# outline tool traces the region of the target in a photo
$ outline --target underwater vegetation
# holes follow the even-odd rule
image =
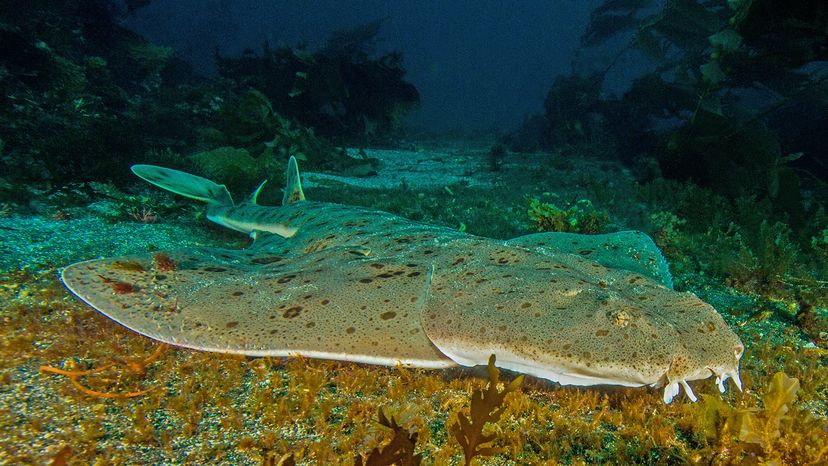
[[[339,144],[364,145],[388,144],[402,129],[402,116],[419,105],[419,94],[416,88],[404,80],[405,71],[402,65],[402,55],[397,51],[374,58],[378,34],[384,20],[380,19],[351,29],[341,30],[332,33],[325,47],[317,51],[309,51],[305,46],[272,48],[265,42],[259,56],[249,49],[240,57],[215,57],[220,74],[236,83],[239,89],[251,87],[260,91],[272,101],[280,113],[314,129]]]
[[[416,89],[405,81],[400,55],[393,53],[374,59],[372,47],[380,22],[332,35],[326,47],[318,52],[286,48],[265,52],[265,57],[216,57],[221,77],[200,77],[169,48],[152,44],[119,25],[119,18],[150,2],[130,2],[125,12],[111,0],[73,0],[56,5],[43,1],[27,2],[25,8],[7,1],[0,12],[0,161],[0,196],[21,206],[40,188],[93,179],[127,183],[129,165],[139,160],[184,168],[247,190],[277,171],[268,171],[273,163],[280,167],[290,154],[305,160],[305,166],[328,169],[344,169],[373,162],[347,157],[329,141],[363,144],[393,141],[400,128],[400,118],[420,101]],[[239,169],[223,171],[230,165],[239,165]]]
[[[828,287],[825,278],[828,274],[828,264],[820,249],[822,234],[826,220],[822,208],[809,219],[809,226],[794,230],[786,223],[772,220],[770,201],[758,202],[752,197],[741,197],[734,202],[706,188],[664,180],[657,180],[638,187],[640,199],[653,205],[654,210],[649,219],[653,237],[671,264],[671,268],[681,281],[686,276],[689,286],[700,285],[714,279],[732,288],[751,295],[756,301],[755,308],[747,312],[751,319],[767,319],[773,316],[795,325],[817,344],[824,345],[828,336]]]
[[[499,370],[494,366],[495,356],[491,355],[489,359],[487,368],[489,377],[489,384],[485,390],[476,390],[471,397],[469,417],[462,413],[457,413],[457,423],[450,425],[450,431],[463,449],[465,464],[469,466],[474,458],[493,456],[506,450],[502,447],[496,448],[488,445],[497,438],[496,434],[484,434],[483,430],[487,423],[497,423],[506,408],[501,406],[509,393],[517,391],[522,383],[524,376],[518,376],[506,385],[502,391],[498,390],[497,386],[499,382]]]
[[[597,210],[588,199],[580,199],[568,208],[563,209],[553,204],[541,201],[533,197],[527,197],[529,218],[538,231],[563,232],[590,234],[602,233],[610,217],[606,211]]]
[[[803,185],[824,194],[828,177],[823,160],[826,155],[825,145],[820,143],[828,117],[828,83],[823,63],[828,57],[825,46],[826,12],[825,2],[807,1],[790,8],[771,1],[710,1],[627,2],[606,1],[592,12],[589,26],[583,35],[572,74],[555,79],[544,103],[545,113],[527,120],[525,128],[511,136],[513,148],[536,147],[551,149],[570,145],[581,146],[598,143],[614,149],[605,152],[640,170],[640,178],[648,180],[659,177],[691,181],[732,199],[753,195],[758,202],[770,202],[772,218],[799,230],[821,207],[802,195]],[[630,63],[645,63],[644,70],[619,97],[604,91],[614,74]]]

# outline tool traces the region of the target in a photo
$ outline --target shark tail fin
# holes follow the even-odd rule
[[[296,158],[292,155],[287,163],[286,178],[286,185],[282,201],[282,205],[285,205],[305,200],[304,194],[302,190],[301,181]]]
[[[234,205],[232,198],[225,185],[220,185],[208,179],[176,170],[153,165],[138,164],[130,167],[134,174],[148,182],[171,192],[193,199],[207,202],[208,204],[230,206]]]

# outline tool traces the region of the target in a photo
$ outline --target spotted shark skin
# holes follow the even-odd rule
[[[260,356],[301,356],[375,364],[436,368],[485,364],[493,353],[498,366],[564,384],[664,387],[663,398],[667,404],[684,388],[689,399],[697,400],[687,382],[714,376],[721,392],[728,378],[741,390],[738,364],[745,348],[715,309],[692,294],[674,291],[667,264],[650,238],[637,231],[592,236],[561,233],[539,233],[504,241],[470,235],[449,228],[423,224],[380,211],[305,200],[295,159],[288,162],[288,184],[281,207],[260,206],[255,202],[262,185],[244,202],[235,205],[225,187],[196,176],[160,167],[138,164],[132,170],[147,181],[173,192],[207,202],[208,219],[257,238],[248,249],[192,248],[81,262],[62,270],[62,281],[77,297],[124,326],[158,341],[199,350]]]

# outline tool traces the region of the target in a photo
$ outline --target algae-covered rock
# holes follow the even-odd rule
[[[265,179],[271,179],[278,175],[277,164],[273,156],[263,155],[257,158],[252,157],[246,149],[225,146],[210,150],[197,153],[191,156],[191,160],[203,176],[220,183],[227,185],[231,192],[244,192]]]

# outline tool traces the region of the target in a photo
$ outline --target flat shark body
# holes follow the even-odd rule
[[[223,186],[183,172],[147,165],[133,166],[135,174],[170,191],[207,202],[208,219],[257,238],[248,249],[192,248],[82,262],[68,266],[62,273],[63,284],[82,300],[127,328],[162,342],[200,350],[260,356],[301,356],[376,364],[436,368],[485,364],[492,353],[498,366],[565,384],[583,385],[664,386],[664,401],[670,402],[683,385],[689,398],[696,400],[687,382],[714,376],[722,392],[728,377],[741,389],[739,362],[744,346],[715,310],[692,294],[674,291],[666,262],[650,238],[638,231],[592,236],[561,233],[539,233],[505,241],[470,235],[448,228],[423,224],[380,211],[304,200],[295,158],[288,162],[288,185],[281,207],[258,206],[256,198],[262,186],[246,201],[236,206]]]

